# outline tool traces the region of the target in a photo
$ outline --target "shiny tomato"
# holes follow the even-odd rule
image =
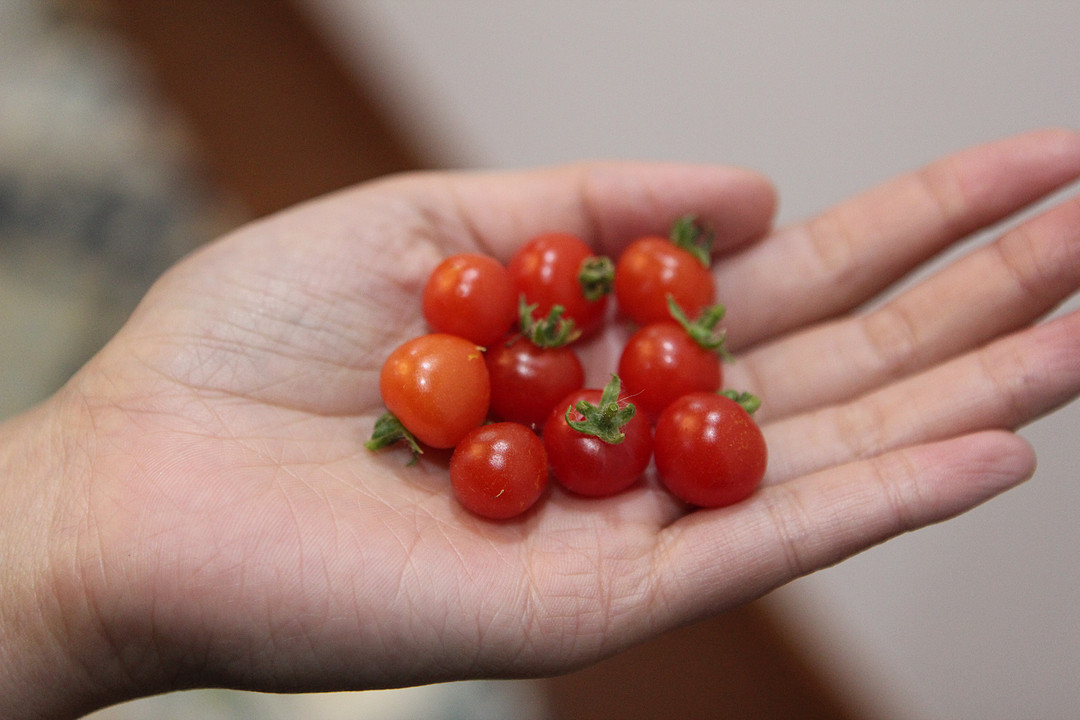
[[[489,256],[463,252],[446,258],[431,273],[422,294],[422,312],[432,331],[457,335],[485,347],[499,340],[517,320],[517,291],[509,273],[499,261]]]
[[[650,424],[641,416],[634,413],[633,409],[619,393],[617,381],[612,392],[610,383],[604,390],[586,389],[573,393],[558,404],[545,423],[542,434],[552,474],[560,484],[577,494],[595,497],[612,495],[630,487],[646,469],[652,457],[653,442]],[[615,419],[616,430],[606,440],[571,426],[570,422],[585,423],[588,419],[580,409],[582,402]],[[620,440],[612,436],[622,435]]]
[[[580,360],[572,348],[566,346],[542,348],[526,337],[520,336],[489,346],[485,354],[491,385],[491,411],[498,418],[523,424],[532,427],[539,427],[545,422],[555,405],[570,393],[584,386],[584,370]]]
[[[721,363],[716,351],[703,347],[678,323],[671,321],[649,324],[632,334],[623,349],[618,365],[618,373],[623,385],[623,392],[632,399],[641,412],[653,422],[668,405],[683,395],[698,391],[715,392],[721,387],[722,377]]]
[[[453,491],[463,506],[475,514],[492,519],[508,519],[523,513],[536,503],[547,484],[548,470],[546,451],[542,442],[532,430],[516,423],[503,422],[484,425],[469,432],[456,446],[451,457],[449,469]]]
[[[595,333],[603,323],[608,302],[607,293],[610,276],[610,265],[605,266],[605,259],[597,257],[586,243],[575,235],[567,233],[548,233],[535,237],[518,249],[507,265],[518,292],[524,295],[527,302],[536,305],[537,315],[546,316],[556,304],[564,307],[564,317],[572,319],[584,337]]]
[[[395,349],[384,363],[380,375],[380,390],[387,409],[422,443],[434,448],[450,448],[457,444],[466,433],[483,423],[488,413],[490,396],[490,381],[482,350],[473,342],[450,334],[434,333],[412,339]]]
[[[615,267],[614,292],[621,312],[641,325],[670,319],[667,301],[669,294],[688,316],[694,317],[703,309],[714,302],[715,284],[710,269],[707,249],[712,240],[700,241],[701,234],[690,218],[682,218],[673,225],[671,237],[647,236],[636,239],[621,254]]]
[[[767,448],[762,432],[748,411],[735,400],[716,393],[692,393],[677,400],[663,411],[655,427],[655,456],[657,471],[661,481],[675,496],[690,504],[703,507],[722,507],[738,502],[750,496],[763,478],[767,463]]]

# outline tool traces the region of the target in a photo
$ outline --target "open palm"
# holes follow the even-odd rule
[[[1073,398],[1080,388],[1080,314],[1032,325],[1080,287],[1080,203],[1069,199],[884,300],[880,295],[941,250],[1042,198],[1080,175],[1080,135],[1057,131],[1032,134],[961,153],[863,194],[803,224],[772,231],[773,189],[757,175],[729,168],[596,163],[520,174],[416,174],[371,183],[252,224],[194,254],[163,277],[115,339],[75,377],[59,398],[81,428],[85,473],[72,474],[76,573],[100,636],[101,674],[113,698],[202,684],[282,691],[380,687],[468,677],[542,674],[571,669],[671,628],[733,606],[898,533],[960,513],[1031,475],[1035,459],[1011,430]],[[525,517],[505,524],[476,519],[453,502],[443,457],[406,467],[404,450],[372,454],[362,447],[383,408],[376,385],[381,362],[397,344],[424,331],[418,297],[427,273],[447,253],[480,250],[505,259],[531,235],[552,229],[575,232],[612,257],[638,233],[659,232],[684,213],[693,213],[718,233],[716,278],[735,361],[726,368],[726,385],[760,394],[771,463],[764,485],[751,499],[727,509],[691,512],[659,489],[653,476],[616,498],[582,499],[554,489]],[[624,330],[615,326],[584,348],[593,381],[611,371]]]

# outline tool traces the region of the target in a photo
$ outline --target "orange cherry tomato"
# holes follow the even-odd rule
[[[482,424],[487,416],[490,398],[490,381],[482,350],[473,342],[451,334],[433,333],[412,339],[395,349],[384,363],[380,375],[380,391],[387,409],[421,442],[433,448],[449,448],[454,446],[471,430]]]

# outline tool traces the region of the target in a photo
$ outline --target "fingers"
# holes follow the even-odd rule
[[[891,181],[839,205],[814,220],[782,230],[766,241],[748,248],[717,267],[718,294],[731,310],[726,319],[732,347],[746,346],[803,325],[827,319],[863,303],[951,243],[1009,215],[1080,176],[1080,134],[1063,130],[1047,130],[1000,141],[961,152]]]
[[[684,607],[665,608],[688,620],[714,609],[753,599],[788,581],[834,563],[895,535],[957,515],[1029,478],[1035,467],[1034,455],[1027,443],[1009,432],[992,431],[904,449],[799,478],[783,485],[764,487],[739,506],[690,514],[665,530],[656,565],[665,598],[684,603]]]
[[[1004,234],[998,241],[971,253],[871,313],[840,320],[768,343],[748,352],[730,372],[731,381],[769,399],[760,416],[773,420],[813,407],[842,402],[898,378],[905,377],[1020,328],[1040,318],[1080,288],[1080,197],[1076,197]]]
[[[1075,398],[1080,389],[1080,310],[997,341],[978,350],[844,404],[834,405],[765,425],[764,430],[772,453],[765,483],[778,483],[815,471],[905,447],[991,428],[1014,429]]]
[[[561,231],[579,234],[602,253],[616,256],[624,245],[642,233],[667,234],[673,219],[691,213],[716,232],[718,251],[733,248],[764,235],[770,228],[777,201],[772,185],[758,173],[736,168],[671,164],[585,163],[533,171],[512,173],[469,173],[436,180],[402,181],[413,185],[399,185],[422,211],[452,251],[477,246],[504,260],[521,244],[538,233]]]

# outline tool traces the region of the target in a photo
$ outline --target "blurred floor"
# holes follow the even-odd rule
[[[361,693],[340,693],[297,695],[270,695],[221,690],[203,690],[177,693],[115,706],[87,716],[86,720],[540,720],[546,719],[544,699],[532,684],[500,681],[478,681],[393,690],[372,691]]]

